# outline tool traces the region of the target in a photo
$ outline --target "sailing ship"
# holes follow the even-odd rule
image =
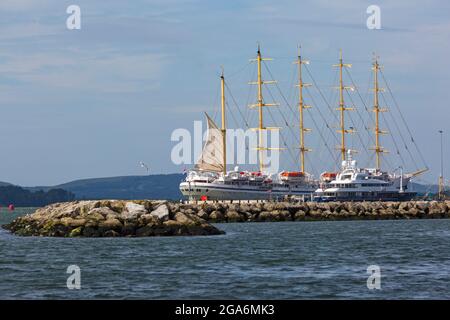
[[[257,200],[284,199],[288,197],[294,197],[305,200],[328,201],[354,201],[358,200],[371,201],[391,201],[410,200],[416,193],[408,190],[408,184],[411,178],[427,170],[422,170],[409,174],[390,174],[380,169],[381,154],[387,151],[380,146],[380,134],[384,133],[379,127],[379,113],[386,110],[379,107],[378,98],[379,87],[377,78],[379,67],[378,60],[374,61],[373,67],[375,71],[374,104],[373,110],[375,114],[375,140],[376,168],[358,168],[356,162],[352,156],[354,151],[346,147],[346,134],[353,133],[354,129],[345,129],[345,111],[352,110],[344,105],[344,90],[351,88],[343,85],[343,68],[351,66],[343,62],[341,51],[339,64],[334,66],[339,67],[339,107],[341,144],[338,148],[342,158],[342,170],[338,172],[323,172],[318,180],[305,171],[305,154],[311,150],[306,147],[304,134],[311,130],[304,127],[304,112],[309,106],[304,104],[303,95],[303,88],[309,86],[302,78],[302,65],[310,63],[306,60],[303,60],[299,52],[295,62],[298,66],[298,81],[296,85],[298,89],[299,153],[300,171],[282,171],[276,174],[268,174],[264,160],[266,151],[275,149],[264,144],[263,132],[279,129],[265,126],[263,108],[279,105],[274,103],[266,103],[263,97],[263,85],[273,83],[274,81],[262,81],[261,62],[270,59],[262,57],[258,44],[257,56],[253,60],[257,65],[257,81],[249,83],[257,86],[257,103],[248,107],[257,108],[259,117],[258,127],[253,129],[258,132],[257,146],[259,165],[259,170],[255,171],[240,170],[239,166],[235,166],[233,170],[227,170],[225,92],[225,80],[223,72],[220,77],[221,87],[221,128],[218,127],[207,113],[207,138],[199,158],[193,169],[188,172],[185,180],[181,182],[180,187],[182,194],[192,200]]]

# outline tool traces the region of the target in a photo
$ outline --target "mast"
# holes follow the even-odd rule
[[[341,155],[342,161],[345,161],[347,149],[346,146],[345,134],[354,132],[353,128],[349,130],[345,129],[345,111],[354,109],[345,107],[344,98],[344,89],[353,89],[353,87],[344,86],[343,81],[343,68],[346,67],[350,68],[352,64],[347,64],[343,63],[342,50],[340,50],[340,55],[339,64],[338,64],[332,66],[339,67],[339,106],[338,110],[340,111],[340,128],[338,131],[341,135],[341,144],[339,148]]]
[[[258,128],[253,128],[253,130],[257,130],[259,134],[258,140],[258,144],[256,149],[259,151],[259,168],[262,173],[265,167],[264,160],[264,151],[268,150],[272,150],[276,148],[269,148],[264,144],[263,139],[263,131],[270,130],[276,130],[279,128],[269,127],[265,127],[263,120],[263,107],[274,106],[279,106],[275,103],[265,103],[263,98],[262,89],[262,84],[269,84],[277,82],[273,80],[267,81],[263,81],[262,78],[261,61],[272,60],[271,58],[262,58],[259,43],[258,45],[257,55],[256,59],[250,59],[250,61],[257,61],[257,73],[258,73],[256,82],[249,82],[249,84],[253,84],[257,85],[258,90],[257,97],[257,103],[250,105],[251,108],[256,107],[258,108],[259,117]]]
[[[257,78],[258,94],[257,101],[258,105],[259,121],[258,131],[259,135],[258,142],[259,157],[259,161],[260,171],[262,172],[264,168],[264,157],[263,159],[264,154],[262,137],[263,129],[263,109],[262,111],[263,103],[262,90],[261,67],[261,61],[262,61],[259,44],[258,46],[257,57],[257,71],[258,73]]]
[[[222,68],[221,81],[221,125],[223,148],[223,174],[226,175],[226,128],[225,107],[225,82],[223,69]]]
[[[376,158],[376,169],[380,169],[381,165],[381,154],[385,152],[384,148],[380,144],[380,135],[387,132],[380,130],[379,121],[379,113],[387,111],[386,109],[381,109],[379,105],[379,93],[383,90],[379,88],[378,77],[378,72],[381,68],[379,64],[376,56],[375,55],[372,69],[374,72],[374,104],[373,111],[375,114],[375,147],[370,149],[375,150]]]
[[[300,52],[300,47],[299,45],[297,60],[293,63],[298,65],[298,82],[297,86],[299,91],[299,119],[300,141],[300,168],[301,172],[305,172],[305,153],[310,151],[310,149],[306,148],[305,145],[304,133],[312,130],[304,127],[304,109],[311,107],[304,104],[303,95],[303,88],[311,85],[310,84],[304,83],[302,77],[302,64],[309,64],[309,61],[305,60],[302,60]]]

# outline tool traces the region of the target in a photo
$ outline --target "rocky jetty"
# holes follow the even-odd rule
[[[17,218],[11,223],[3,227],[19,235],[74,237],[151,236],[198,235],[211,235],[224,233],[208,223],[245,222],[342,220],[370,220],[440,218],[450,218],[450,201],[441,202],[433,201],[387,202],[337,202],[321,203],[309,202],[301,203],[279,202],[256,202],[216,203],[204,202],[184,204],[164,201],[142,200],[138,201],[104,200],[102,201],[81,201],[55,204],[39,209],[35,213]]]
[[[81,237],[109,237],[126,236],[135,237],[158,236],[216,235],[224,233],[198,216],[189,212],[169,210],[172,206],[166,201],[135,201],[105,200],[103,201],[80,201],[54,204],[39,209],[32,214],[17,218],[9,224],[2,227],[15,234],[25,236]]]
[[[314,202],[296,203],[283,202],[223,203],[174,204],[170,204],[170,210],[176,212],[185,212],[199,217],[207,221],[214,222],[222,222],[297,221],[343,220],[398,219],[431,218],[450,218],[450,201],[443,202],[431,201],[412,201],[408,202],[340,202],[318,203]]]

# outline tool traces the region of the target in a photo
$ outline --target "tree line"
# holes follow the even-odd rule
[[[59,188],[55,189],[51,189],[47,191],[39,190],[34,192],[25,189],[18,186],[0,186],[0,205],[5,206],[12,204],[17,207],[39,207],[47,205],[52,203],[70,201],[74,200],[75,196],[74,194],[68,191]]]

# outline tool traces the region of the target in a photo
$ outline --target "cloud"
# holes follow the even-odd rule
[[[26,38],[35,38],[47,36],[53,36],[61,33],[61,32],[65,30],[61,28],[54,25],[43,24],[36,21],[32,23],[22,23],[4,26],[2,26],[2,32],[0,35],[0,40],[5,41],[16,40],[20,40]]]
[[[0,3],[0,10],[3,11],[24,11],[33,10],[33,9],[46,7],[51,1],[49,0],[38,0],[40,1],[34,0],[2,0]]]
[[[448,67],[450,67],[448,60],[448,54],[450,51],[450,44],[448,40],[450,37],[450,23],[431,23],[418,26],[415,32],[410,34],[405,35],[400,38],[394,38],[393,41],[397,41],[397,45],[390,48],[391,52],[386,56],[384,60],[393,66],[419,71],[420,70],[429,72],[431,70],[436,74],[447,74]]]
[[[36,53],[21,55],[8,56],[0,66],[0,73],[4,73],[22,83],[43,87],[58,89],[65,88],[74,91],[81,91],[112,92],[116,93],[123,92],[135,92],[157,88],[159,78],[169,62],[168,55],[153,53],[134,54],[98,52],[93,53],[64,51],[53,53]]]

